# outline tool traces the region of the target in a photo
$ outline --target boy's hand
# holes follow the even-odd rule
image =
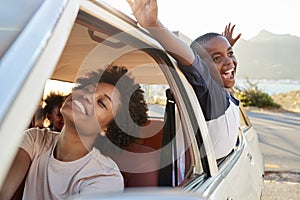
[[[152,27],[157,27],[159,26],[158,15],[158,8],[156,0],[127,0],[128,4],[129,4],[134,15],[140,25],[145,28]]]
[[[239,34],[234,38],[233,37],[233,33],[235,26],[234,24],[231,28],[231,23],[228,23],[230,24],[226,25],[224,32],[221,34],[226,37],[229,42],[231,46],[235,46],[234,45],[239,38],[241,37],[241,33]]]

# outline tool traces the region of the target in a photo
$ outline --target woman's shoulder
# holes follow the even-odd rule
[[[26,130],[26,133],[33,136],[38,137],[38,136],[41,137],[57,137],[55,136],[60,135],[60,132],[52,131],[48,128],[44,128],[32,127],[34,128],[30,128]]]
[[[45,151],[48,151],[52,147],[55,142],[56,138],[59,134],[57,133],[53,133],[53,132],[46,129],[35,128],[31,128],[26,130],[22,141],[20,145],[20,147],[24,149],[30,156],[32,158],[36,155],[40,154]]]
[[[108,171],[115,170],[119,171],[119,169],[117,165],[113,159],[112,159],[108,156],[102,154],[97,148],[93,148],[91,152],[91,154],[96,163],[103,169],[108,170]]]
[[[51,131],[50,129],[46,128],[42,128],[42,129],[34,127],[34,128],[27,129],[26,132],[25,137],[29,138],[34,141],[37,142],[50,143],[48,142],[52,143],[53,139],[54,141],[56,137],[60,135],[60,133],[59,132]]]

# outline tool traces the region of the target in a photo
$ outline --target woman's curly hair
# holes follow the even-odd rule
[[[144,92],[141,88],[139,84],[134,83],[133,78],[129,77],[127,74],[128,71],[126,67],[123,67],[108,65],[105,70],[101,69],[97,71],[91,72],[84,78],[78,78],[77,81],[78,85],[74,89],[80,89],[90,84],[99,83],[101,82],[110,84],[114,86],[119,90],[120,96],[121,105],[118,110],[113,120],[108,127],[107,131],[106,136],[112,143],[122,149],[130,144],[136,140],[139,136],[139,131],[142,125],[147,122],[148,117],[147,113],[148,109],[144,97]],[[101,145],[97,145],[96,143],[99,143],[99,136],[96,142],[95,142],[96,146],[105,152],[108,147],[103,142],[104,138],[100,136],[100,140],[102,140]]]

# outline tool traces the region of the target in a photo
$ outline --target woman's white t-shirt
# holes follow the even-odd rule
[[[60,161],[54,158],[53,153],[55,146],[60,135],[59,133],[44,129],[33,128],[26,131],[21,147],[28,153],[32,161],[27,177],[23,197],[23,199],[37,200],[44,199],[66,199],[72,196],[80,195],[93,194],[116,191],[117,192],[123,191],[124,187],[123,178],[115,162],[107,156],[102,155],[98,149],[94,148],[85,156],[77,160],[69,162]]]

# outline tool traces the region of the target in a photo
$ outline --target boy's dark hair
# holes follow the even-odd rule
[[[222,36],[221,34],[213,32],[210,32],[205,34],[203,35],[202,35],[197,38],[192,42],[191,46],[192,48],[193,43],[197,42],[198,44],[202,45],[206,42],[216,37],[221,36]]]
[[[86,77],[77,79],[78,85],[73,89],[81,89],[90,84],[98,83],[102,82],[110,84],[114,86],[118,89],[120,93],[120,97],[121,105],[115,116],[113,120],[108,127],[107,131],[106,136],[112,143],[122,149],[130,144],[135,141],[138,137],[139,131],[141,126],[146,123],[148,118],[147,113],[148,109],[144,97],[144,92],[141,88],[139,84],[134,83],[134,80],[127,75],[127,68],[123,67],[109,65],[105,70],[101,69],[97,71],[89,73]],[[99,136],[96,142],[95,141],[95,146],[105,153],[107,149],[108,142],[103,142],[104,138]]]
[[[193,41],[190,45],[190,46],[198,55],[203,56],[204,56],[205,52],[203,51],[205,51],[202,46],[203,46],[204,43],[216,37],[222,36],[221,34],[212,32],[210,32],[200,36]]]
[[[48,113],[49,115],[57,105],[58,106],[62,105],[66,97],[63,95],[59,93],[56,93],[52,91],[46,98],[44,101],[46,105],[45,105],[44,110],[44,114],[46,117]]]

